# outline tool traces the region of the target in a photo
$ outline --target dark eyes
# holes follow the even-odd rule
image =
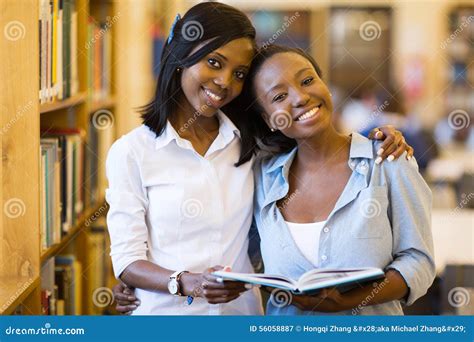
[[[285,98],[287,94],[286,93],[282,93],[277,95],[272,99],[272,102],[280,102]],[[310,77],[305,78],[302,82],[302,84],[303,86],[307,86],[311,84],[315,78],[310,76]]]
[[[240,80],[244,80],[246,76],[246,73],[245,73],[241,71],[237,71],[235,74],[238,79]]]
[[[212,67],[219,68],[221,67],[220,62],[213,58],[209,58],[208,61],[208,62]]]
[[[219,69],[222,67],[220,62],[214,58],[209,58],[208,61],[208,63],[212,68]],[[240,80],[244,80],[246,76],[246,73],[242,71],[236,71],[234,74],[237,79]]]
[[[304,84],[302,85],[307,85],[311,84],[314,79],[313,77],[308,77],[304,79],[302,83]]]
[[[272,102],[279,102],[283,100],[286,95],[286,93],[282,93],[284,94],[279,94],[275,96],[272,100]]]

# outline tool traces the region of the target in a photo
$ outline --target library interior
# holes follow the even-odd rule
[[[106,162],[109,149],[116,140],[142,124],[139,109],[153,98],[160,67],[160,59],[177,13],[183,14],[200,0],[1,0],[0,5],[0,23],[1,35],[0,94],[2,167],[0,171],[2,211],[0,218],[0,314],[5,315],[118,315],[113,289],[117,283],[110,254],[111,243],[107,225],[108,212]],[[246,13],[257,31],[257,45],[278,44],[301,48],[318,62],[334,103],[333,123],[343,132],[358,132],[365,136],[375,127],[391,125],[401,132],[414,151],[419,170],[432,192],[431,229],[433,237],[436,278],[426,294],[404,309],[406,315],[474,315],[474,4],[467,0],[298,0],[294,1],[264,0],[256,1],[220,0]]]

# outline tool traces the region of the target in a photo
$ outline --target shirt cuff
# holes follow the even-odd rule
[[[120,276],[127,267],[134,262],[139,260],[143,260],[147,261],[148,260],[146,254],[144,255],[127,255],[121,254],[113,255],[111,254],[113,268],[116,279],[120,280]]]
[[[425,270],[421,270],[417,271],[417,268],[424,267],[431,267],[423,265],[418,263],[415,265],[407,260],[394,260],[391,264],[386,267],[386,270],[393,269],[399,272],[405,281],[408,287],[408,295],[400,300],[401,303],[408,306],[413,304],[416,300],[426,294],[427,291],[432,282],[433,279],[428,279],[431,271]]]

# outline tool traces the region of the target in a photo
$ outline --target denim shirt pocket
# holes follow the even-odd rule
[[[352,223],[352,232],[355,237],[361,239],[376,239],[381,238],[386,234],[385,230],[390,226],[387,213],[388,205],[388,199],[387,188],[384,186],[370,186],[360,192],[354,208],[356,210],[354,220]]]

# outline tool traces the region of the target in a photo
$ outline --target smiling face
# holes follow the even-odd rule
[[[318,75],[311,62],[299,54],[291,52],[274,54],[263,63],[254,80],[254,88],[260,105],[264,111],[263,116],[270,128],[278,129],[285,135],[291,138],[300,139],[312,137],[327,128],[331,123],[331,117],[333,106],[328,88]]]
[[[233,100],[240,94],[254,54],[254,50],[251,39],[246,38],[240,38],[231,41],[228,43],[213,51],[193,66],[184,69],[182,73],[181,80],[182,89],[186,99],[194,110],[208,117],[214,116],[218,109],[224,106]],[[195,50],[197,50],[202,46],[198,46]]]

